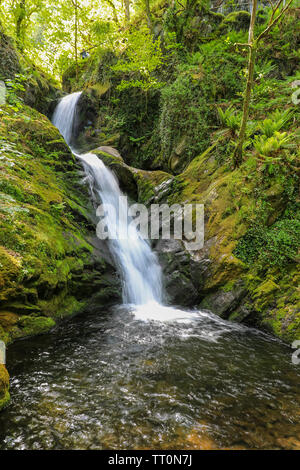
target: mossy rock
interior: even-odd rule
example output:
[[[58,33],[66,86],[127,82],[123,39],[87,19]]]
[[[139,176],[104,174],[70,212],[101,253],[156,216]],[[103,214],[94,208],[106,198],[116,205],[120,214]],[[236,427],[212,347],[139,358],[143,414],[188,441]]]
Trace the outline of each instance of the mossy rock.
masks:
[[[0,79],[13,79],[16,73],[21,73],[22,69],[20,63],[20,59],[18,54],[14,48],[12,40],[5,34],[0,30]]]
[[[33,336],[45,333],[49,331],[54,327],[56,323],[52,318],[40,317],[22,316],[18,322],[18,326],[22,331],[22,336]]]
[[[9,375],[6,368],[4,364],[0,364],[0,410],[7,406],[10,400],[9,387]]]
[[[249,12],[245,11],[235,11],[226,16],[222,22],[219,27],[219,31],[223,34],[227,31],[231,31],[233,30],[238,31],[242,30],[244,31],[248,30],[251,16]]]

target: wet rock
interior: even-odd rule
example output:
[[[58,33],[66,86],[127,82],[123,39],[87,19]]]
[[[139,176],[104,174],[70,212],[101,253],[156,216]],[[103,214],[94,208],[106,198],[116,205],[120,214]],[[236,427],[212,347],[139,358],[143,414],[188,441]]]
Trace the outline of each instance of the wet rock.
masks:
[[[228,318],[229,313],[233,311],[238,305],[244,296],[246,295],[247,291],[242,285],[240,285],[227,292],[219,290],[208,295],[203,299],[200,305],[201,309],[202,308],[208,309],[224,318]]]
[[[172,239],[170,240],[159,240],[154,248],[157,253],[164,273],[165,288],[168,296],[168,299],[171,303],[184,306],[195,306],[199,298],[199,294],[195,288],[191,279],[190,262],[190,257],[187,251],[183,251],[183,246],[181,241]]]
[[[118,151],[118,150],[112,147],[108,146],[101,146],[97,148],[98,151],[103,152],[112,156],[118,158],[123,162],[123,158],[122,157]]]
[[[160,253],[175,253],[182,252],[183,246],[181,241],[180,240],[170,239],[172,240],[168,240],[160,239],[155,246],[156,251]]]

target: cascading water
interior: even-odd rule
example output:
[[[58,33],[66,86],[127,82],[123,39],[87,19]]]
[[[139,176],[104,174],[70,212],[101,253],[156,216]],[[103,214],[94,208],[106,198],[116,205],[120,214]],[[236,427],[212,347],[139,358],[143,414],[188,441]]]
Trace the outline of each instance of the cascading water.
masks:
[[[129,223],[133,220],[127,216],[127,208],[117,181],[114,175],[94,153],[79,154],[72,148],[73,153],[81,160],[90,182],[92,191],[99,197],[105,207],[113,207],[118,217],[106,217],[108,233],[117,235],[114,239],[110,238],[109,243],[109,248],[122,279],[123,285],[123,302],[127,304],[142,305],[157,303],[162,303],[162,273],[156,257],[149,245],[140,235],[134,224]],[[55,110],[52,120],[54,125],[58,128],[68,144],[71,148],[76,114],[76,108],[81,92],[77,92],[62,98]]]
[[[53,115],[52,120],[53,124],[57,127],[67,143],[70,147],[72,144],[72,140],[74,133],[74,126],[76,115],[77,103],[80,97],[82,92],[77,92],[68,95],[61,99],[56,108]]]

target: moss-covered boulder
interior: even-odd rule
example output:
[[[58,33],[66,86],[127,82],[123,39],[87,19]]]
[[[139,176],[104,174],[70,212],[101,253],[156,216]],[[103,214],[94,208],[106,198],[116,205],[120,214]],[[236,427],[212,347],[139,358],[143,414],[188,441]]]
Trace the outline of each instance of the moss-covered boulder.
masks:
[[[248,30],[250,22],[250,18],[251,16],[249,12],[245,11],[234,11],[226,16],[221,23],[219,27],[219,31],[220,33],[221,31],[223,35],[226,31],[237,31],[244,30],[244,31]]]
[[[9,391],[9,376],[7,371],[4,365],[0,363],[0,410],[6,406],[9,402],[10,398]]]

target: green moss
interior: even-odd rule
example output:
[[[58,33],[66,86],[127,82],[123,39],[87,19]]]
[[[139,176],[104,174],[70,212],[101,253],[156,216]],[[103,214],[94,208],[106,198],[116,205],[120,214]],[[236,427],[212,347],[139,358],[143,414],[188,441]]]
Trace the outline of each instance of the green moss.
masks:
[[[9,391],[6,391],[3,397],[1,398],[0,399],[0,410],[1,410],[7,406],[8,406],[8,405],[10,401],[10,395]]]
[[[2,364],[0,364],[0,410],[4,408],[8,404],[10,399],[9,390],[9,376],[5,366]]]
[[[226,16],[220,25],[219,30],[220,32],[221,30],[223,34],[224,32],[225,31],[230,31],[234,30],[237,31],[244,30],[244,31],[248,30],[251,16],[249,12],[245,11],[234,11]]]
[[[15,74],[21,72],[20,59],[16,51],[13,46],[12,40],[7,36],[0,30],[0,79],[13,79]]]
[[[22,336],[32,336],[48,332],[51,329],[55,326],[55,322],[52,318],[24,316],[19,319],[18,324],[22,331]]]

